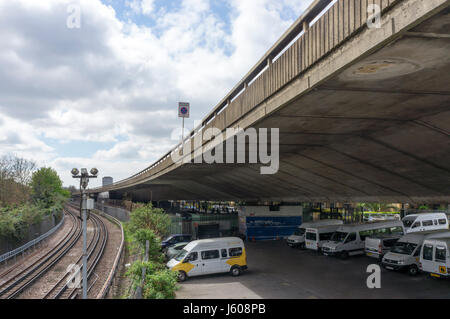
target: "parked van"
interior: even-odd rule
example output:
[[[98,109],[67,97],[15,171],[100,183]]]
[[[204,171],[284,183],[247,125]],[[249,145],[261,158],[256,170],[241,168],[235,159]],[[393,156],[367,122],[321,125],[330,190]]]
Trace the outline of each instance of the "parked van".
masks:
[[[306,248],[312,250],[321,251],[322,246],[324,242],[330,240],[334,233],[341,225],[320,225],[322,226],[309,227],[306,229],[305,236],[305,244]]]
[[[286,242],[288,246],[293,247],[301,248],[305,248],[305,236],[306,230],[308,227],[312,227],[328,225],[342,225],[343,221],[342,220],[330,219],[324,219],[324,220],[302,223],[298,228],[292,235],[288,237]]]
[[[402,227],[401,221],[382,221],[384,222],[365,223],[361,223],[345,225],[341,225],[333,235],[330,240],[323,243],[322,248],[322,254],[329,256],[340,256],[342,259],[352,255],[364,254],[366,237],[369,237],[381,233],[385,233],[397,228]]]
[[[397,232],[382,234],[375,236],[371,237],[367,237],[365,241],[365,252],[368,257],[375,258],[381,260],[384,255],[392,249],[392,248],[399,239],[404,236],[403,228],[399,228]]]
[[[443,238],[441,239],[428,239],[424,241],[421,252],[420,257],[420,264],[419,266],[422,271],[430,273],[431,276],[436,277],[450,277],[450,238]]]
[[[382,260],[382,264],[385,269],[392,270],[407,270],[410,275],[414,276],[419,272],[420,258],[420,254],[423,243],[427,239],[450,237],[450,231],[442,230],[437,230],[433,231],[407,234],[398,240],[390,252],[386,253]]]
[[[167,267],[173,271],[177,271],[179,280],[183,281],[190,277],[209,274],[222,273],[229,273],[234,276],[239,276],[243,270],[247,269],[247,264],[245,247],[242,239],[235,237],[228,237],[224,238],[216,238],[197,240],[191,242],[183,248],[179,254],[167,263]]]
[[[442,229],[449,229],[449,221],[447,215],[444,213],[425,213],[421,214],[414,214],[405,216],[402,220],[404,226],[407,233],[430,231]]]

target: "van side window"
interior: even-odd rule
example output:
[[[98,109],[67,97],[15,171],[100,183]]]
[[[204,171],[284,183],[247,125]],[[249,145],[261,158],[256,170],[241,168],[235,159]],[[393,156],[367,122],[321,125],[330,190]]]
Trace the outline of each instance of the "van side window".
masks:
[[[187,258],[188,258],[189,261],[196,261],[198,258],[198,254],[197,252],[193,252],[189,254]]]
[[[222,249],[221,252],[221,256],[222,258],[226,258],[227,256],[227,250],[226,249]]]
[[[445,262],[446,260],[446,248],[441,246],[437,246],[436,248],[435,257],[435,261],[441,262]]]
[[[422,226],[433,226],[433,221],[431,220],[425,220],[427,221],[422,221]]]
[[[345,241],[345,243],[347,243],[352,242],[356,240],[356,233],[350,233]]]
[[[426,260],[432,261],[433,259],[433,246],[431,245],[424,245],[423,248],[423,259]]]
[[[440,225],[444,225],[447,224],[447,220],[445,219],[439,219],[439,221],[438,221]]]
[[[229,256],[232,257],[238,257],[242,255],[242,247],[237,247],[239,248],[230,248],[229,251]]]
[[[219,258],[219,250],[210,250],[208,251],[203,251],[201,252],[202,260],[215,259]]]
[[[412,226],[411,228],[416,228],[420,226],[420,222],[415,222]]]

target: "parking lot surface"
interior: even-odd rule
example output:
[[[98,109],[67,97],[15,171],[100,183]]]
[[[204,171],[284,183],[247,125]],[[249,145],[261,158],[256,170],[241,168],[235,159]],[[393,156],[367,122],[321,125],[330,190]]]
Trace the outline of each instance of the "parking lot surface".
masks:
[[[309,250],[301,250],[290,248],[282,241],[269,241],[267,242],[246,243],[247,253],[248,270],[239,277],[233,277],[227,274],[211,275],[191,278],[181,284],[181,288],[177,293],[177,298],[186,299],[206,298],[213,299],[271,298],[279,299],[361,298],[450,298],[450,280],[432,278],[426,274],[421,274],[416,277],[411,277],[405,273],[394,272],[381,269],[381,289],[368,289],[366,282],[368,277],[367,266],[378,262],[365,256],[357,256],[344,260],[324,256]]]

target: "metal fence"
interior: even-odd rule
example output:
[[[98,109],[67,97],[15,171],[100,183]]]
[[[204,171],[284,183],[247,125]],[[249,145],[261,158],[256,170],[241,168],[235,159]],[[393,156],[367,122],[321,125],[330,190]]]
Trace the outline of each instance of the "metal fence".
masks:
[[[57,230],[58,230],[63,223],[65,219],[65,215],[63,212],[62,216],[61,221],[54,227],[50,230],[44,234],[33,240],[20,247],[15,249],[0,256],[0,263],[8,260],[22,253],[31,247],[32,247],[37,244],[51,235]]]

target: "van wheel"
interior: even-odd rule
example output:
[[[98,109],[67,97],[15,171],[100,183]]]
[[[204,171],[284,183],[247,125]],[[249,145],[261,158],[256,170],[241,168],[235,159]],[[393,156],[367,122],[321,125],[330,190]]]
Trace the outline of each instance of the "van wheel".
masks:
[[[417,266],[415,265],[411,265],[408,270],[408,274],[411,276],[416,276],[418,274],[419,270]]]
[[[179,271],[178,274],[178,281],[182,282],[186,281],[187,277],[187,274],[183,271]]]
[[[241,270],[239,266],[233,266],[230,271],[231,275],[235,277],[239,276],[241,274]]]
[[[349,257],[349,253],[347,251],[343,251],[342,253],[341,251],[340,258],[345,260],[346,259]]]

